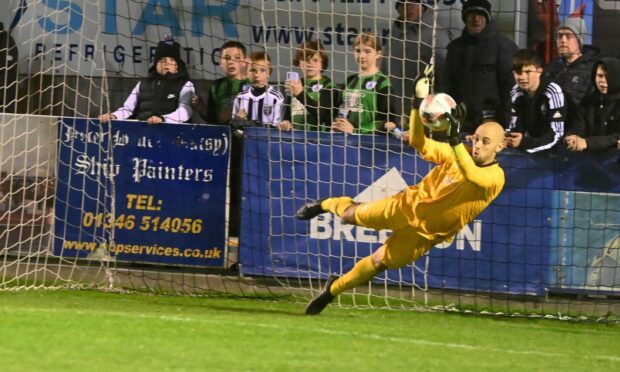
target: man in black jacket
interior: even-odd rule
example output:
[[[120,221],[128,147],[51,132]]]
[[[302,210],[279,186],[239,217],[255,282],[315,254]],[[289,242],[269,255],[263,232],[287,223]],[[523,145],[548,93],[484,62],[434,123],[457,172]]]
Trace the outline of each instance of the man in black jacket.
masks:
[[[524,49],[518,51],[513,57],[514,76],[517,83],[511,91],[512,109],[512,115],[510,125],[506,134],[506,143],[507,147],[522,149],[530,153],[551,149],[558,143],[564,134],[564,129],[566,113],[565,98],[561,88],[558,84],[542,80],[541,76],[543,71],[541,58],[530,50]]]
[[[468,109],[468,114],[463,124],[463,133],[473,133],[478,125],[484,119],[482,111],[487,111],[485,119],[494,119],[506,127],[509,118],[510,102],[510,90],[515,83],[512,73],[512,67],[511,58],[518,48],[515,43],[500,33],[498,26],[491,18],[491,4],[486,0],[469,0],[462,7],[462,18],[466,26],[461,36],[450,43],[448,47],[445,76],[441,79],[444,85],[442,90],[450,95],[458,102],[464,102]],[[488,107],[490,101],[494,107]]]
[[[602,151],[614,148],[620,149],[620,60],[613,58],[601,58],[593,67],[591,80],[596,87],[592,93],[584,97],[579,106],[578,115],[573,128],[574,134],[568,135],[565,140],[567,147],[570,151],[579,152],[586,150],[591,151]]]
[[[579,103],[585,95],[590,93],[594,90],[594,86],[590,78],[593,64],[597,60],[599,52],[598,48],[585,44],[587,31],[585,22],[582,18],[576,17],[568,17],[561,21],[556,30],[556,46],[560,57],[552,62],[545,68],[543,78],[558,83],[562,88],[566,95],[571,98],[572,109],[577,107]]]

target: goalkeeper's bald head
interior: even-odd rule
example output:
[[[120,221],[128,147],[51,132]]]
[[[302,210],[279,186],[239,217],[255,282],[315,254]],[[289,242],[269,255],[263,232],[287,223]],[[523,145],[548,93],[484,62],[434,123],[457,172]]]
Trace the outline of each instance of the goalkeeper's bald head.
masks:
[[[486,165],[494,162],[497,154],[504,149],[505,145],[504,136],[504,128],[499,123],[492,121],[482,123],[477,129],[475,133],[472,137],[472,157],[477,165]]]

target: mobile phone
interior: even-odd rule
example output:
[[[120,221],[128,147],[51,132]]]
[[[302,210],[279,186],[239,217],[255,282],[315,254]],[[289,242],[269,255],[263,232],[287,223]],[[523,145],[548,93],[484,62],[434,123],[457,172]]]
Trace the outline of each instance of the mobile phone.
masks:
[[[299,80],[299,76],[298,72],[290,71],[291,72],[287,72],[286,76],[286,80],[297,81]]]

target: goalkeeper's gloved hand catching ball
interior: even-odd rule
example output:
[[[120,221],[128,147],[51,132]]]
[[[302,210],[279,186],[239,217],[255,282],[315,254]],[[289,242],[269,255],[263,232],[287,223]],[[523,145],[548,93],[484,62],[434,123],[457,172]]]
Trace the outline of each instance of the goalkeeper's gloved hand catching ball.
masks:
[[[461,143],[460,134],[460,121],[450,112],[446,112],[444,115],[447,120],[449,121],[450,125],[449,129],[447,131],[448,138],[448,142],[452,147],[456,146]]]
[[[465,102],[460,102],[462,103],[457,104],[455,108],[451,109],[451,115],[460,122],[466,121],[465,120],[467,116],[467,108]]]
[[[418,109],[423,99],[429,95],[432,84],[431,82],[433,78],[434,69],[434,65],[428,65],[425,69],[422,75],[417,78],[415,84],[415,96],[413,99],[413,108]]]

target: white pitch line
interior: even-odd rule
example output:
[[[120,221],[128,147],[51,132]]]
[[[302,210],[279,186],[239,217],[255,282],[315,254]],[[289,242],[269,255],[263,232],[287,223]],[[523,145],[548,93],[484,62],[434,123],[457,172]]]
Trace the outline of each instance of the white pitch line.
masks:
[[[143,314],[127,312],[103,311],[88,311],[76,309],[63,309],[60,311],[56,309],[28,308],[5,307],[1,310],[6,313],[20,313],[24,312],[41,313],[73,313],[81,315],[98,314],[109,316],[114,316],[125,317],[132,316],[136,318],[160,320],[178,322],[187,322],[208,323],[221,325],[224,322],[245,327],[255,327],[282,330],[291,329],[308,332],[315,332],[330,335],[346,336],[356,338],[366,338],[381,341],[396,342],[427,346],[432,346],[446,348],[511,354],[518,355],[529,355],[547,357],[565,358],[568,353],[555,353],[543,352],[532,350],[513,350],[458,343],[450,343],[417,339],[411,339],[392,336],[384,336],[376,334],[370,334],[341,331],[323,328],[291,326],[285,327],[275,324],[249,322],[231,321],[216,319],[197,318],[181,316],[159,315]],[[616,356],[600,355],[583,355],[583,359],[596,359],[614,362],[620,362],[620,357]]]

